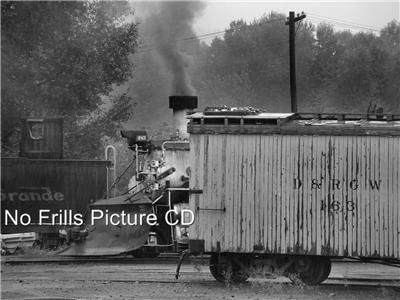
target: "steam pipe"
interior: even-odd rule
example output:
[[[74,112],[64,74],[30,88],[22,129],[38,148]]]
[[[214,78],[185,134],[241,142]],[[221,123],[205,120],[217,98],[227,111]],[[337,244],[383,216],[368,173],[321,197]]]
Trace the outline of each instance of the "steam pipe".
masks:
[[[109,198],[111,190],[111,189],[115,186],[110,183],[116,181],[116,170],[117,156],[117,152],[116,148],[112,145],[107,145],[105,149],[105,160],[111,160],[109,156],[112,156],[112,165],[111,167],[107,167],[107,189],[106,187],[107,193],[107,198]],[[116,190],[114,187],[113,196],[114,198],[116,195]],[[110,150],[111,150],[112,155],[109,154]],[[111,174],[110,174],[112,171],[112,177]],[[113,178],[111,180],[110,176],[111,177]]]

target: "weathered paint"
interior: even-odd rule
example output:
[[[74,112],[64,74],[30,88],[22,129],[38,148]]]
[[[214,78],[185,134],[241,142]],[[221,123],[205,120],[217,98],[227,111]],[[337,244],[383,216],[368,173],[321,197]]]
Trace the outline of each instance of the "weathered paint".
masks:
[[[352,256],[400,258],[400,136],[383,136],[275,135],[191,134],[191,171],[190,185],[191,189],[203,189],[203,194],[191,195],[190,206],[195,213],[196,221],[190,228],[190,239],[205,239],[205,251],[283,253],[296,253],[337,256]]]
[[[101,198],[105,195],[107,179],[107,167],[111,163],[107,161],[60,160],[29,159],[21,158],[1,158],[1,193],[2,233],[11,232],[33,231],[31,226],[4,226],[4,213],[5,209],[12,211],[17,210],[19,214],[28,213],[32,218],[32,225],[38,222],[39,209],[49,209],[53,213],[57,213],[61,210],[71,210],[75,213],[79,213],[84,214],[87,210],[90,202]]]

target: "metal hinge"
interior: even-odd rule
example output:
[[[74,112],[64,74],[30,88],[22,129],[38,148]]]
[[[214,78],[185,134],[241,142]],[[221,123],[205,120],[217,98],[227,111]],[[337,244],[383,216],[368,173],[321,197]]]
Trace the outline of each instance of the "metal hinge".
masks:
[[[189,189],[189,193],[192,194],[202,194],[203,192],[203,190],[199,189]]]

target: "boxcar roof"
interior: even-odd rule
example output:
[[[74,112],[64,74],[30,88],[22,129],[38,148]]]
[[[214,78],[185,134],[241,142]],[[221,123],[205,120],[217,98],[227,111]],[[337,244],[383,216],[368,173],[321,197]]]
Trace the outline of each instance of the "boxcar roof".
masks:
[[[337,114],[295,113],[263,113],[244,115],[231,114],[225,112],[209,114],[198,112],[189,116],[188,132],[192,134],[283,134],[306,135],[365,135],[388,136],[400,136],[400,115],[368,114]]]
[[[222,114],[205,114],[201,112],[197,112],[189,116],[189,118],[233,118],[260,119],[285,119],[289,117],[294,115],[294,113],[260,113],[256,115],[235,115],[220,113]]]

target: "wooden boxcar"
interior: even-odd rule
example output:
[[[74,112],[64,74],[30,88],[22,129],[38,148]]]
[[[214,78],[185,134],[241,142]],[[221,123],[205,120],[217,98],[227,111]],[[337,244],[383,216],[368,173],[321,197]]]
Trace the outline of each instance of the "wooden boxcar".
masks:
[[[228,115],[211,115],[196,113],[190,117],[191,172],[190,189],[203,189],[203,194],[190,195],[190,207],[195,213],[195,223],[190,227],[191,251],[217,254],[212,257],[212,273],[218,279],[222,279],[221,255],[225,254],[224,259],[233,263],[238,271],[244,257],[251,260],[251,254],[264,257],[277,266],[288,264],[280,269],[284,272],[298,271],[306,283],[319,283],[329,275],[330,266],[329,257],[358,257],[400,260],[400,120],[398,116],[343,116],[286,114]],[[304,265],[314,263],[308,258],[321,259],[322,268],[305,274]],[[235,278],[239,281],[244,277],[239,275]],[[284,256],[283,263],[276,262]],[[293,258],[292,263],[285,258]]]
[[[107,168],[111,163],[106,161],[63,160],[53,159],[1,158],[1,201],[2,225],[1,229],[2,233],[8,233],[34,231],[38,232],[50,230],[47,226],[37,226],[39,213],[40,209],[49,209],[51,213],[57,213],[60,211],[70,210],[74,213],[85,213],[90,202],[104,197],[107,186]],[[19,215],[26,213],[31,216],[31,221],[30,226],[14,226],[13,224],[6,226],[4,222],[5,210],[11,212],[18,211]]]

